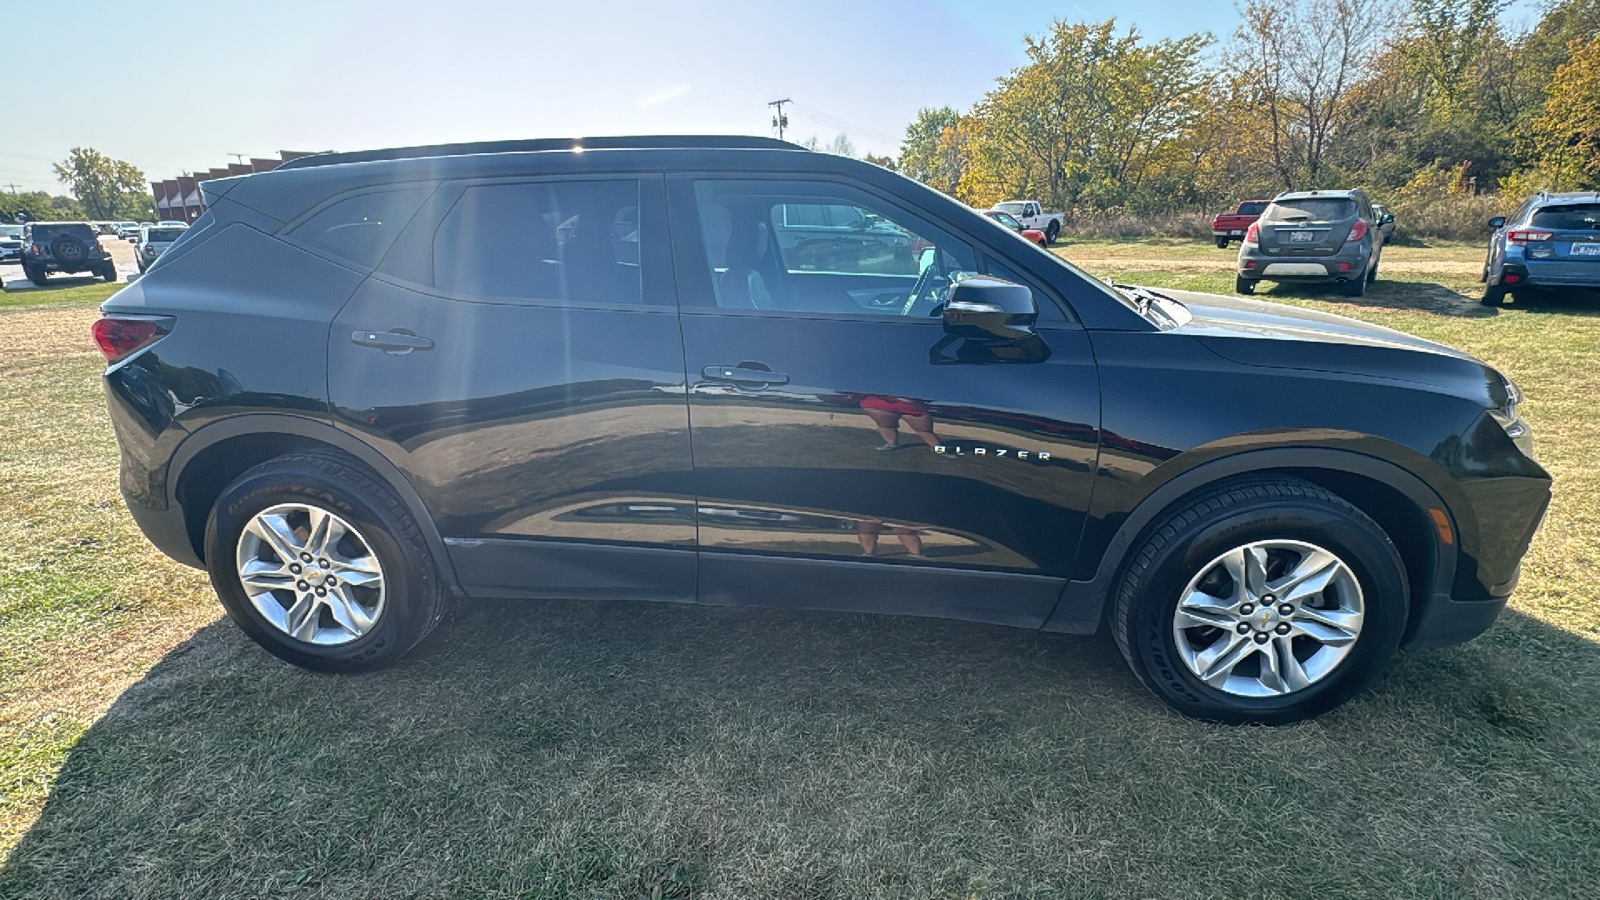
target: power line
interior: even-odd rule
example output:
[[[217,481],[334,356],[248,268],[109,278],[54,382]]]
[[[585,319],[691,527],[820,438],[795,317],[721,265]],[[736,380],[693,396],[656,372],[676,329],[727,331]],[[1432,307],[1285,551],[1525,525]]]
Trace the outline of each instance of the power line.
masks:
[[[795,103],[794,108],[797,114],[827,126],[844,130],[869,139],[891,144],[897,144],[901,142],[901,137],[891,136],[875,130],[865,128],[832,115]]]
[[[784,113],[783,108],[784,104],[793,104],[792,100],[787,98],[768,102],[767,106],[776,108],[776,112],[772,120],[773,126],[778,130],[778,138],[782,140],[784,131],[788,123],[787,117]]]

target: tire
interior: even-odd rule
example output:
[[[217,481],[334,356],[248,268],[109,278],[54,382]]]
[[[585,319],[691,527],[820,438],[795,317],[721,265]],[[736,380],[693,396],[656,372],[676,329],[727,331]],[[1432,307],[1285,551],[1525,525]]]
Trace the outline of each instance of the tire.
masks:
[[[117,281],[117,275],[114,263],[108,263],[102,267],[100,274],[107,283]]]
[[[1047,246],[1054,243],[1057,239],[1060,233],[1061,227],[1059,222],[1052,220],[1047,226],[1045,230],[1046,242]]]
[[[1254,280],[1246,279],[1241,276],[1236,276],[1235,291],[1239,294],[1248,296],[1255,294],[1255,284]]]
[[[1218,249],[1226,249],[1229,245],[1230,241],[1226,238],[1218,238],[1214,240]]]
[[[428,544],[407,508],[381,480],[348,458],[330,453],[303,453],[276,458],[247,471],[223,491],[212,510],[205,533],[206,560],[214,589],[230,617],[258,644],[281,659],[309,669],[333,672],[367,671],[393,662],[426,637],[442,618],[446,600]],[[338,543],[319,548],[314,526],[319,520],[346,530]],[[252,585],[247,588],[241,570],[254,566]]]
[[[1381,253],[1378,258],[1374,260],[1373,264],[1367,273],[1366,278],[1366,283],[1371,284],[1375,283],[1377,279],[1378,270],[1381,263]]]
[[[35,285],[43,288],[47,282],[47,270],[39,267],[31,267],[24,272],[28,279]]]
[[[1345,501],[1302,479],[1276,477],[1243,480],[1202,493],[1165,516],[1130,555],[1115,598],[1111,621],[1117,644],[1140,681],[1169,705],[1186,715],[1226,723],[1286,724],[1318,715],[1345,701],[1381,669],[1398,646],[1406,620],[1409,601],[1403,563],[1393,543],[1376,523]],[[1322,586],[1316,590],[1275,596],[1259,588],[1238,593],[1229,567],[1250,569],[1249,558],[1261,563],[1260,575],[1245,577],[1268,589],[1297,574]],[[1180,613],[1180,604],[1196,613]]]
[[[1353,297],[1359,297],[1364,296],[1367,282],[1367,278],[1364,276],[1344,282],[1339,286],[1342,294]]]
[[[1483,306],[1490,307],[1499,307],[1504,305],[1508,291],[1503,285],[1492,285],[1486,287],[1480,301]]]

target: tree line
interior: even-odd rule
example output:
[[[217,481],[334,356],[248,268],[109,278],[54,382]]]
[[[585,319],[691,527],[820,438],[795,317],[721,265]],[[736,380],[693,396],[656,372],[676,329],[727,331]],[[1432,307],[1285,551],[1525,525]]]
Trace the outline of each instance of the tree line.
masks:
[[[44,191],[20,192],[0,194],[0,212],[5,220],[56,221],[88,220],[105,221],[155,221],[154,201],[143,172],[130,163],[110,157],[92,148],[73,148],[66,159],[52,165],[56,176],[71,191],[71,196],[50,194]]]
[[[1393,198],[1600,189],[1600,0],[1547,0],[1535,25],[1515,33],[1500,23],[1509,0],[1240,0],[1237,27],[1225,42],[1205,33],[1152,41],[1113,19],[1095,23],[1055,22],[1044,35],[1025,37],[1026,63],[1006,74],[971,109],[925,108],[906,129],[896,169],[978,207],[1025,196],[1081,219],[1111,213],[1139,215],[1217,207],[1246,196],[1270,196],[1281,190],[1361,186]]]

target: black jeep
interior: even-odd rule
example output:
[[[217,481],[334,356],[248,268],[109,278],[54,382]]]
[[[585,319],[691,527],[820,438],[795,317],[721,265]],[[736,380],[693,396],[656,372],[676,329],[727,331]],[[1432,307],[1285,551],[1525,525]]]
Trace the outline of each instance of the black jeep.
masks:
[[[22,242],[22,264],[25,277],[42,287],[51,272],[71,273],[87,272],[103,277],[108,283],[117,280],[115,265],[109,253],[99,244],[97,230],[86,222],[33,222],[24,226]]]

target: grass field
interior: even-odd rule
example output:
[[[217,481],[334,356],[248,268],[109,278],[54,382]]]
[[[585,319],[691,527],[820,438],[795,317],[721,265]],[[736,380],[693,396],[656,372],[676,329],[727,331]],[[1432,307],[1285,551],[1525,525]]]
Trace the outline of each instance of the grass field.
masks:
[[[1264,289],[1262,296],[1351,315],[1459,346],[1500,366],[1523,386],[1542,461],[1556,474],[1556,498],[1507,616],[1465,647],[1407,652],[1365,694],[1317,721],[1279,729],[1217,727],[1179,718],[1139,687],[1109,642],[949,622],[749,609],[581,602],[472,603],[394,670],[363,677],[319,677],[275,662],[222,620],[202,574],[168,563],[139,536],[116,496],[116,454],[85,329],[107,287],[29,293],[30,306],[0,309],[0,866],[0,897],[852,897],[1589,897],[1600,874],[1600,416],[1600,301],[1487,310],[1475,304],[1476,246],[1393,247],[1377,290],[1354,302],[1308,289]],[[1172,287],[1229,290],[1233,253],[1203,243],[1072,243],[1063,251],[1097,275]]]

